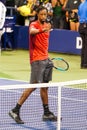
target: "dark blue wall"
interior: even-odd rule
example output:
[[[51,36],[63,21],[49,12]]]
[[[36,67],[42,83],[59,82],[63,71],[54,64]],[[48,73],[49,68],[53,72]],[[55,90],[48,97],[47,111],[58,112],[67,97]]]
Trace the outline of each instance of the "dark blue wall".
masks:
[[[73,54],[80,54],[81,49],[79,49],[76,48],[76,46],[80,46],[78,47],[80,48],[81,43],[81,39],[78,32],[67,30],[62,30],[56,29],[52,31],[51,30],[50,38],[49,51],[54,52],[59,52]],[[30,48],[27,46],[29,46],[28,43],[29,45],[28,40],[29,42],[28,36],[29,38],[28,33],[28,27],[26,26],[15,26],[14,33],[14,40],[15,48],[19,48],[26,49]]]
[[[74,31],[66,30],[60,30],[56,29],[51,32],[50,41],[49,50],[51,51],[58,52],[69,53],[76,54],[80,54],[81,49],[77,49],[76,46],[80,46],[81,42],[81,39],[79,33]]]

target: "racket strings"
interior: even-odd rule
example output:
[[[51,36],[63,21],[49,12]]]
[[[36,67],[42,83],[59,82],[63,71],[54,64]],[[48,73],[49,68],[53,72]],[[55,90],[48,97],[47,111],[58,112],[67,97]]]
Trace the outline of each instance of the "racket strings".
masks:
[[[62,60],[54,60],[54,67],[55,67],[59,69],[67,69],[67,64]]]

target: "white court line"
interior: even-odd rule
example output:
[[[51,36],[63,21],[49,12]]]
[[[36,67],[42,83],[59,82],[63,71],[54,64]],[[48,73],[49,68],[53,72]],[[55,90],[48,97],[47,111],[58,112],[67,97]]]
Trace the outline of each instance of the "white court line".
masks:
[[[21,80],[14,79],[4,78],[0,78],[1,79],[9,80],[14,81],[24,82],[29,83],[29,81]]]

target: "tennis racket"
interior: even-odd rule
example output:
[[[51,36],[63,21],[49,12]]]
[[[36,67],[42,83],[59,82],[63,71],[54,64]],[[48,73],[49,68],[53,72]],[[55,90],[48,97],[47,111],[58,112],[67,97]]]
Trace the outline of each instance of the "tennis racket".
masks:
[[[62,58],[54,58],[50,59],[53,61],[54,66],[53,67],[58,70],[63,71],[67,71],[69,69],[69,65],[67,61],[66,61]]]

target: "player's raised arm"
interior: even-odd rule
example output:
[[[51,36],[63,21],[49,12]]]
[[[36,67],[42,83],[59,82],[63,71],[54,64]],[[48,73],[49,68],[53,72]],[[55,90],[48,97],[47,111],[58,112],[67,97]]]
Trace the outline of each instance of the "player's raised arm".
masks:
[[[43,28],[38,29],[32,26],[30,28],[30,34],[34,35],[35,34],[40,33],[47,32],[51,30],[51,24],[49,23]]]

